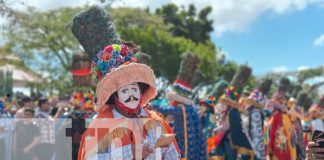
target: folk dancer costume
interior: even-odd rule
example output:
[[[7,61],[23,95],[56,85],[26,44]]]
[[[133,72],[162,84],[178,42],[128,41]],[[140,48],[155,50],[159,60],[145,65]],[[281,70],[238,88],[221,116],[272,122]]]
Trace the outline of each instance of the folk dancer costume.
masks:
[[[170,106],[163,106],[155,104],[152,105],[154,109],[163,114],[170,114],[174,116],[174,123],[173,128],[176,135],[176,139],[178,143],[181,153],[182,159],[195,160],[203,160],[207,159],[206,142],[202,132],[202,127],[199,118],[198,112],[193,105],[194,103],[189,97],[191,93],[192,86],[187,82],[191,82],[191,77],[186,77],[191,74],[185,74],[186,76],[180,76],[183,75],[183,71],[194,70],[184,66],[185,62],[188,62],[188,59],[194,59],[197,57],[191,54],[187,54],[182,61],[180,69],[178,76],[178,79],[174,81],[173,86],[173,90],[167,93],[167,98],[170,103]]]
[[[87,54],[90,54],[94,62],[94,70],[99,81],[96,87],[96,94],[97,104],[94,109],[98,112],[97,117],[92,122],[82,137],[78,158],[79,160],[92,159],[122,159],[131,160],[136,158],[142,158],[142,154],[138,154],[137,150],[143,151],[144,146],[148,146],[153,152],[143,159],[179,159],[180,155],[176,141],[172,140],[167,146],[159,147],[155,147],[159,139],[163,139],[165,134],[172,134],[172,130],[165,121],[156,114],[143,108],[156,94],[155,76],[151,68],[144,64],[138,64],[133,56],[133,52],[125,45],[123,45],[115,32],[114,26],[110,18],[105,11],[98,7],[90,7],[92,8],[78,14],[73,20],[72,31],[85,50]],[[131,120],[130,118],[137,120],[141,120],[145,118],[150,118],[144,125],[136,125],[138,121]],[[145,137],[138,141],[137,137]]]
[[[285,97],[286,86],[282,86],[281,83],[279,87],[275,92],[270,100],[267,101],[266,108],[271,111],[269,126],[269,133],[268,152],[271,160],[278,160],[282,159],[289,160],[296,160],[296,149],[295,134],[288,113],[288,109],[285,105],[286,102]]]
[[[226,91],[225,95],[222,96],[219,101],[219,107],[223,108],[221,112],[223,112],[221,118],[221,123],[216,130],[217,134],[223,136],[217,147],[217,151],[216,155],[217,159],[223,159],[227,160],[234,159],[238,159],[239,157],[242,159],[254,159],[254,152],[250,143],[249,136],[248,138],[247,130],[246,126],[243,126],[243,122],[241,116],[238,105],[239,93],[232,85]]]
[[[298,160],[302,160],[305,159],[306,153],[305,149],[306,147],[304,143],[303,129],[302,126],[303,113],[300,107],[297,106],[296,103],[295,99],[291,97],[288,102],[289,112],[291,120],[291,122],[295,132],[296,150],[297,158]]]
[[[206,99],[204,99],[200,101],[201,111],[200,109],[199,113],[201,124],[203,128],[203,134],[205,137],[207,139],[211,137],[212,137],[214,128],[216,128],[214,110],[214,108],[216,104],[216,98],[214,97],[209,97]]]
[[[250,140],[248,136],[248,130],[246,125],[244,125],[242,120],[238,102],[240,98],[240,90],[242,90],[247,81],[248,78],[251,72],[251,69],[245,66],[241,66],[239,71],[236,74],[230,86],[226,90],[224,95],[220,97],[218,105],[216,109],[216,112],[221,114],[221,117],[218,126],[215,130],[217,135],[215,135],[223,138],[218,138],[216,149],[217,150],[216,155],[212,158],[219,159],[231,160],[242,159],[254,159],[255,154],[250,143]]]
[[[194,103],[191,99],[192,93],[192,86],[194,79],[193,73],[197,70],[199,62],[199,57],[192,53],[183,53],[181,59],[180,68],[178,73],[177,78],[174,82],[171,90],[166,93],[166,98],[169,102],[170,106],[154,105],[153,104],[153,108],[162,114],[173,115],[174,119],[173,129],[176,134],[176,139],[179,145],[181,153],[181,157],[184,159],[195,160],[202,159],[206,159],[207,157],[206,141],[202,133],[202,128],[199,119],[198,110],[194,107]]]
[[[244,109],[243,115],[241,116],[246,115],[248,119],[248,135],[251,141],[251,144],[255,152],[256,156],[255,158],[258,160],[264,160],[265,158],[265,153],[264,126],[264,122],[263,124],[265,117],[263,111],[265,105],[266,97],[270,89],[272,84],[272,80],[266,79],[261,84],[257,89],[253,90],[248,97],[245,97],[240,100],[240,104]]]
[[[264,118],[263,111],[263,107],[265,104],[265,98],[263,94],[256,89],[251,93],[249,97],[243,99],[241,103],[244,103],[240,105],[242,105],[246,106],[245,108],[247,113],[248,121],[248,135],[251,141],[251,144],[256,155],[256,159],[259,160],[264,160],[265,158],[265,146],[264,142],[263,125]]]

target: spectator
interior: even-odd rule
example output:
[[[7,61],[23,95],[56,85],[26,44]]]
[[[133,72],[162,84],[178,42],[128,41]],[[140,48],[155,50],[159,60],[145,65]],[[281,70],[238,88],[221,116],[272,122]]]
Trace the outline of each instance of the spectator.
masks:
[[[18,121],[16,127],[15,126],[14,139],[14,144],[13,148],[14,152],[14,159],[17,160],[31,160],[35,157],[34,148],[39,144],[40,138],[39,128],[34,124],[33,123],[32,119],[30,119],[34,117],[34,111],[33,109],[25,108],[23,114],[23,118],[25,118],[21,121]]]
[[[5,159],[6,149],[5,144],[6,146],[5,142],[5,138],[7,133],[6,124],[6,120],[1,118],[6,118],[4,113],[5,105],[4,107],[4,103],[1,99],[0,101],[0,160]]]
[[[19,109],[15,115],[15,118],[23,118],[25,108],[32,109],[33,105],[32,100],[31,98],[26,96],[26,98],[25,96],[22,100],[22,108]]]
[[[54,151],[55,135],[55,130],[54,121],[50,114],[49,115],[50,107],[47,99],[41,98],[38,102],[39,107],[39,111],[36,113],[35,118],[40,118],[38,121],[37,119],[38,125],[41,128],[40,133],[40,144],[37,148],[39,155],[38,154],[39,159],[50,160],[53,155]]]

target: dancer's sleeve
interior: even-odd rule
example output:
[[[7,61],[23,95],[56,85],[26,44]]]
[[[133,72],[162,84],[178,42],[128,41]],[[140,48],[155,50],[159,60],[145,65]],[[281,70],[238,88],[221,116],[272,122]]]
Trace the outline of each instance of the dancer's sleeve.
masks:
[[[169,106],[153,105],[152,105],[155,110],[163,114],[168,114],[177,115],[181,115],[182,112],[180,108],[179,107]]]

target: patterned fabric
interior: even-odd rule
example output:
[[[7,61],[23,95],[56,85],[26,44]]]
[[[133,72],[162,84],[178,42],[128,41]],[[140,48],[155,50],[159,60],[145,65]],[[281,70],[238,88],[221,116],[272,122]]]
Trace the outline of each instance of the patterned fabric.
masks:
[[[249,129],[249,136],[251,140],[251,144],[255,152],[257,159],[262,160],[266,159],[265,158],[264,152],[265,148],[264,142],[263,127],[263,117],[262,113],[259,109],[253,108],[252,107],[249,111],[249,122],[250,120]]]
[[[295,122],[294,120],[294,125],[296,136],[296,141],[297,157],[299,159],[305,159],[306,154],[304,140],[302,126],[301,122],[298,118]]]
[[[122,142],[122,147],[116,147],[116,144],[113,139],[112,143],[111,147],[110,147],[105,151],[98,152],[95,154],[93,154],[89,157],[86,159],[95,160],[120,160],[132,160],[136,157],[133,157],[132,146],[133,143],[124,144],[126,143]],[[168,160],[179,160],[180,158],[180,154],[176,145],[176,143],[172,143],[169,147],[158,148],[154,149],[152,153],[147,157],[144,159],[147,160],[165,159]],[[154,148],[154,147],[157,142],[159,138],[161,138],[163,132],[162,127],[163,123],[158,123],[158,125],[147,130],[146,136],[144,138],[144,144],[149,146],[150,148]],[[113,118],[118,119],[128,119],[125,117],[116,110],[112,109],[111,111]],[[150,118],[150,116],[142,107],[140,113],[139,117],[148,118]],[[129,139],[131,137],[125,136],[121,139],[124,139],[125,137]],[[83,140],[88,136],[84,135],[83,136]],[[104,118],[100,115],[99,116],[100,118]],[[83,159],[81,158],[79,154],[79,159]],[[107,118],[110,116],[106,117]],[[84,148],[83,144],[82,145]]]
[[[182,110],[180,106],[167,106],[153,105],[153,108],[157,110],[159,112],[163,114],[169,114],[174,115],[175,118],[174,123],[174,132],[176,135],[176,139],[180,149],[182,158],[183,157],[185,157],[185,134],[187,135],[187,142],[188,148],[187,159],[190,160],[203,160],[207,159],[207,154],[206,141],[204,135],[203,137],[201,122],[200,124],[199,116],[197,112],[194,108],[194,107],[190,105],[184,105],[186,117],[183,116],[183,114]],[[184,117],[186,121],[186,128],[187,132],[185,133],[184,122]]]
[[[210,112],[208,111],[207,110],[205,114],[202,118],[201,116],[201,122],[203,129],[203,134],[205,138],[206,139],[210,138],[213,134],[213,129],[217,127],[216,126],[214,115]]]
[[[294,139],[292,136],[293,131],[292,128],[288,115],[279,111],[276,111],[273,115],[270,120],[269,144],[269,154],[271,154],[274,159],[278,159],[293,160],[296,158],[296,153],[292,152],[295,150],[296,152]]]

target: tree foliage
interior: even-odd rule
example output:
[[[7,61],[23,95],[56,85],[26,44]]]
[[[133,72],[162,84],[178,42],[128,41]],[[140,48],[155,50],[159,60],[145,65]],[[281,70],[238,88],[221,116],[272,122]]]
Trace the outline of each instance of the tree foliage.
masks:
[[[160,15],[152,14],[144,10],[139,9],[121,8],[117,9],[110,9],[108,13],[111,13],[118,32],[123,40],[133,41],[141,46],[142,51],[151,55],[152,57],[151,63],[156,75],[166,77],[170,80],[174,80],[178,72],[180,63],[180,57],[183,53],[190,52],[197,54],[201,61],[199,67],[206,76],[214,80],[217,66],[216,65],[216,57],[217,52],[212,42],[204,44],[200,43],[196,43],[189,39],[184,37],[175,37],[169,32],[170,26],[164,24],[163,19]]]
[[[192,4],[190,4],[187,10],[183,8],[179,10],[179,7],[174,4],[171,4],[173,3],[162,6],[162,7],[155,10],[157,14],[162,16],[165,24],[170,24],[172,25],[170,29],[172,35],[179,37],[184,37],[189,39],[197,43],[205,43],[206,41],[210,41],[210,32],[214,31],[213,30],[213,26],[212,28],[213,21],[208,19],[208,15],[211,13],[212,9],[210,6],[204,8],[200,11],[198,13],[196,7]]]
[[[42,12],[30,10],[28,15],[16,18],[15,21],[7,31],[5,35],[9,41],[12,46],[17,47],[22,56],[29,57],[30,60],[36,60],[43,59],[47,68],[51,66],[55,67],[60,66],[65,70],[69,70],[71,67],[72,58],[72,54],[80,51],[79,45],[73,36],[70,30],[70,24],[71,20],[76,13],[81,10],[79,8],[62,8],[58,10],[53,10],[46,12]]]

